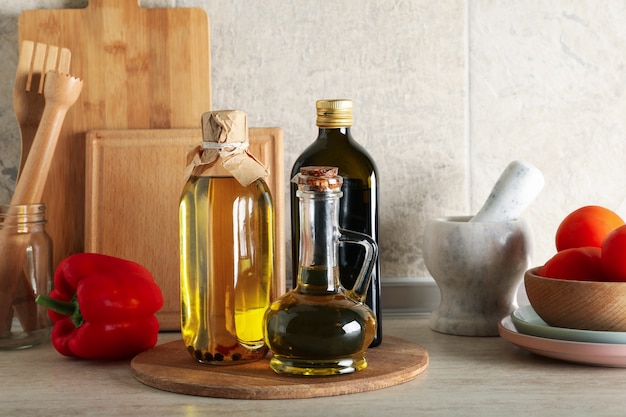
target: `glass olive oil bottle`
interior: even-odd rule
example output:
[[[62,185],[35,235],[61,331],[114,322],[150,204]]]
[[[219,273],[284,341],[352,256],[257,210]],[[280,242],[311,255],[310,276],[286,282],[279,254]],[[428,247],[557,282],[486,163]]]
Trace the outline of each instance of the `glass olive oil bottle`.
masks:
[[[198,362],[212,364],[233,364],[262,359],[268,351],[263,334],[263,316],[270,303],[271,286],[274,270],[274,222],[272,198],[268,187],[262,177],[267,174],[267,169],[247,153],[247,126],[245,113],[236,111],[206,113],[203,117],[203,143],[192,152],[193,159],[188,169],[189,176],[182,192],[179,209],[180,253],[181,324],[182,338],[189,352]]]
[[[300,168],[304,166],[331,166],[338,167],[340,176],[343,177],[342,198],[340,202],[339,227],[345,229],[363,233],[369,236],[378,244],[379,230],[379,178],[376,165],[366,150],[353,139],[351,132],[352,120],[352,100],[320,100],[316,102],[317,115],[318,137],[297,159],[291,171],[291,178],[298,174]],[[354,245],[340,245],[338,265],[341,284],[345,288],[353,288],[365,255],[364,249]],[[376,335],[370,347],[378,346],[382,341],[381,309],[380,302],[380,262],[378,257],[372,275],[365,303],[374,311],[377,324]],[[291,222],[293,287],[297,285],[299,250],[299,209],[296,184],[291,184]]]

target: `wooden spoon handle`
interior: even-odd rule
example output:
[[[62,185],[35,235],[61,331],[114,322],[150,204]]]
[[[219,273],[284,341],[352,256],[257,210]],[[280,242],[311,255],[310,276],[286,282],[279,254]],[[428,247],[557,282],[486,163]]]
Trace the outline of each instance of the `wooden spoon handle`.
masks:
[[[56,106],[46,106],[44,110],[38,130],[31,148],[19,181],[16,184],[15,190],[11,200],[11,205],[35,204],[41,202],[47,176],[52,160],[61,128],[67,109]]]
[[[76,101],[82,89],[82,81],[55,71],[48,71],[44,86],[44,94],[46,101],[41,120],[23,170],[17,183],[11,201],[11,205],[38,204],[41,200],[49,169],[50,168],[65,116],[68,110]]]

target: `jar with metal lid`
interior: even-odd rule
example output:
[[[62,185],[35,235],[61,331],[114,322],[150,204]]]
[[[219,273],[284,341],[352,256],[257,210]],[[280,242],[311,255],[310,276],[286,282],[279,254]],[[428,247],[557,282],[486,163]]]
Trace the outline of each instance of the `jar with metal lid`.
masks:
[[[30,204],[28,205],[0,205],[0,237],[6,245],[15,245],[17,255],[11,259],[4,259],[0,262],[12,263],[11,267],[3,269],[12,273],[1,277],[0,294],[0,349],[18,349],[31,347],[49,340],[51,324],[45,307],[39,305],[34,301],[39,294],[47,294],[51,291],[53,270],[52,259],[52,242],[46,231],[45,204]]]

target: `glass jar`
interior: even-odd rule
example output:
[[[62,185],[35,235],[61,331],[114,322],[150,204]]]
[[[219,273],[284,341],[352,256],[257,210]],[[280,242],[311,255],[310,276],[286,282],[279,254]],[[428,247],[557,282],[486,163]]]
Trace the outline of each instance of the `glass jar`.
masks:
[[[48,340],[50,336],[51,322],[48,317],[46,308],[37,304],[35,300],[38,294],[47,294],[51,291],[53,270],[52,261],[52,243],[46,231],[45,204],[31,204],[29,205],[0,205],[0,237],[2,241],[4,257],[2,269],[3,273],[0,277],[0,349],[18,349],[32,347]]]

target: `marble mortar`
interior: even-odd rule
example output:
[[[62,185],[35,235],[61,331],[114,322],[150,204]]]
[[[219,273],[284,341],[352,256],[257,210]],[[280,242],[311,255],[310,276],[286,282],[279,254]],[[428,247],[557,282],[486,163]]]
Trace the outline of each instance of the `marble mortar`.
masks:
[[[441,293],[440,305],[434,310],[430,317],[430,327],[434,330],[443,333],[468,336],[498,336],[498,322],[517,308],[516,295],[524,273],[530,267],[532,247],[532,234],[525,220],[518,220],[495,222],[470,222],[471,216],[433,218],[425,227],[423,254],[425,265],[438,285]]]

